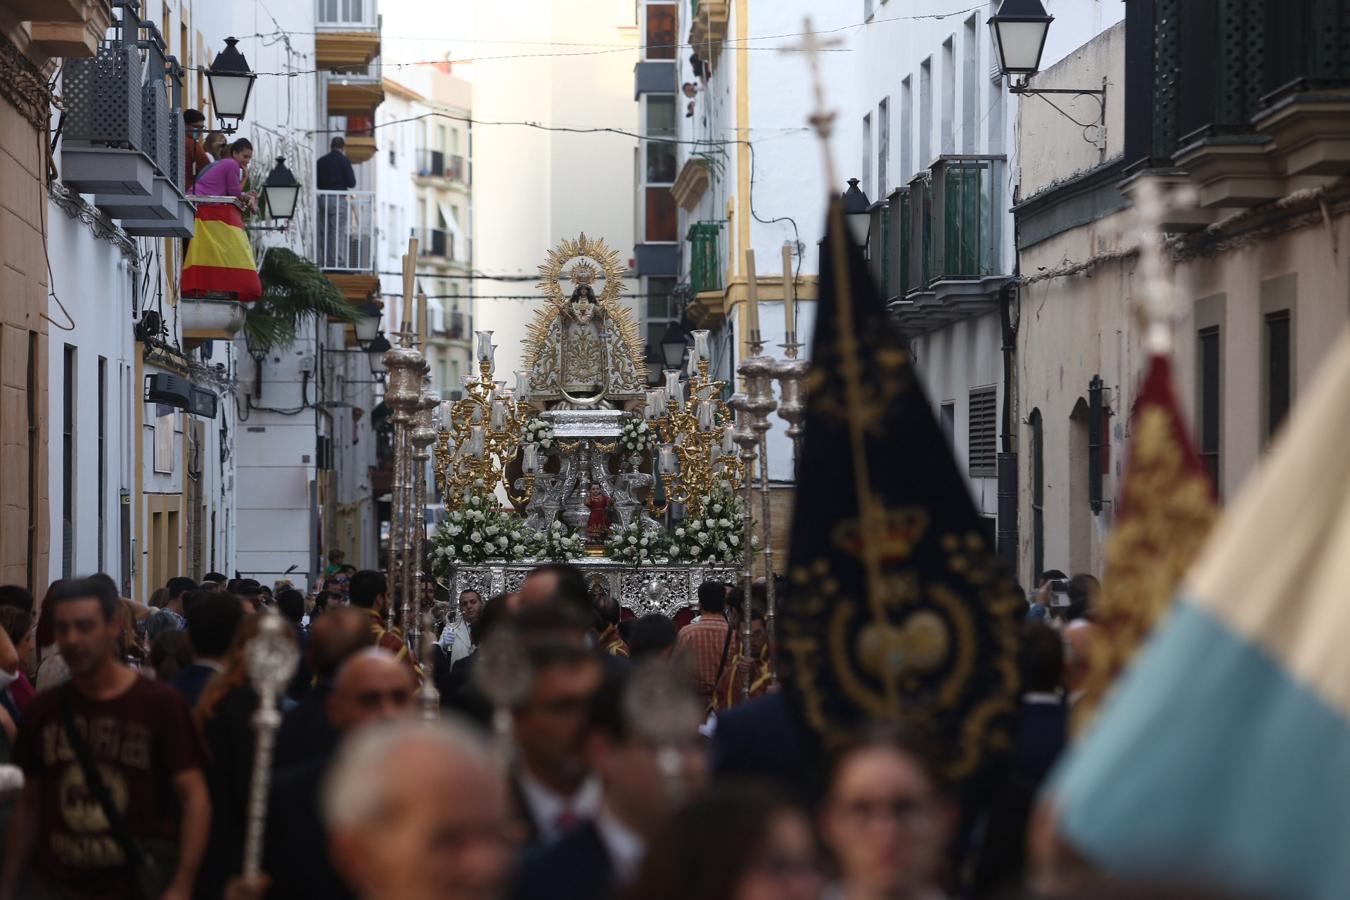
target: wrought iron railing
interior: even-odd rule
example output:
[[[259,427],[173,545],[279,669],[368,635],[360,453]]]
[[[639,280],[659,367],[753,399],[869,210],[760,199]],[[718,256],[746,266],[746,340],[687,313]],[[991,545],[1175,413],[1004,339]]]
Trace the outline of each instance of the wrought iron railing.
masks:
[[[373,270],[375,254],[376,216],[375,191],[316,191],[315,245],[317,266],[324,271],[367,272]]]

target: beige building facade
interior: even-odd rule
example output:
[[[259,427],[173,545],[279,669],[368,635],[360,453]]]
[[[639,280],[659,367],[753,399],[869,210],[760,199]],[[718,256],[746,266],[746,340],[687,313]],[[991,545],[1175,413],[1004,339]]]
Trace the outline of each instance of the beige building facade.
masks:
[[[1346,60],[1283,60],[1287,73],[1266,65],[1263,83],[1247,85],[1252,100],[1236,112],[1227,93],[1180,98],[1160,90],[1155,65],[1175,40],[1183,47],[1203,39],[1184,14],[1161,26],[1152,18],[1159,3],[1132,3],[1126,20],[1034,78],[1036,87],[1106,86],[1105,141],[1079,140],[1080,129],[1043,102],[1020,104],[1021,197],[1015,207],[1021,276],[1014,403],[1019,451],[1019,581],[1035,585],[1046,568],[1099,575],[1128,451],[1130,413],[1146,364],[1138,251],[1141,240],[1161,241],[1171,292],[1174,386],[1202,461],[1214,476],[1220,500],[1233,495],[1254,470],[1350,317],[1350,276],[1344,258],[1350,235],[1350,156],[1335,139],[1344,110],[1338,92],[1311,91],[1314,82],[1344,84]],[[1171,82],[1202,85],[1201,67],[1216,66],[1222,85],[1240,77],[1212,54],[1181,57]],[[1134,203],[1147,182],[1167,201],[1161,233],[1143,234]],[[1083,96],[1065,109],[1083,122],[1098,118],[1096,101]],[[1298,40],[1297,33],[1267,39]]]

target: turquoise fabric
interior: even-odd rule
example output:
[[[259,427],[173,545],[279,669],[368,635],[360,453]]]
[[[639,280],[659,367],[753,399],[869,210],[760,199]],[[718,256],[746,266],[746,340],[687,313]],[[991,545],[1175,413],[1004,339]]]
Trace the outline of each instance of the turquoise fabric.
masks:
[[[1350,720],[1290,677],[1277,660],[1204,611],[1182,601],[1157,637],[1145,648],[1090,732],[1058,767],[1049,788],[1061,813],[1061,833],[1091,860],[1119,874],[1187,875],[1298,900],[1342,900],[1350,896]]]

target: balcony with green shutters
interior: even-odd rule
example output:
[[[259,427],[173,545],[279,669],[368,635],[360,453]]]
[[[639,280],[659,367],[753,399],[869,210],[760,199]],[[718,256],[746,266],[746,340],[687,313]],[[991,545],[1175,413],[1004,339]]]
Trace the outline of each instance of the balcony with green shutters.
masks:
[[[886,219],[886,274],[885,282],[893,315],[907,329],[918,332],[932,330],[950,322],[996,310],[998,293],[1011,276],[1003,254],[1004,229],[1008,216],[1005,188],[1007,162],[1003,156],[975,155],[942,155],[930,168],[890,195]]]
[[[721,292],[723,288],[719,241],[721,223],[713,221],[692,223],[687,236],[690,263],[689,274],[690,296],[696,298],[699,294],[711,292]]]

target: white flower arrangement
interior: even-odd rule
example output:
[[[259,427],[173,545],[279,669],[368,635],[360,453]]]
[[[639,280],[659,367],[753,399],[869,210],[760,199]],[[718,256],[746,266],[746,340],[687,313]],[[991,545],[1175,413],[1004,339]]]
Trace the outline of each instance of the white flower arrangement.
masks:
[[[655,441],[656,436],[648,423],[640,418],[631,418],[623,425],[619,440],[619,448],[626,454],[644,454],[649,452]]]
[[[644,565],[676,558],[672,556],[670,542],[663,532],[652,532],[644,531],[639,520],[624,528],[615,528],[605,546],[605,554],[608,558],[637,565]]]
[[[554,429],[551,422],[536,416],[527,420],[522,427],[521,443],[534,443],[543,451],[551,450],[554,445]]]
[[[537,558],[553,561],[565,561],[585,555],[586,542],[580,534],[570,533],[562,521],[554,520],[546,530],[538,535],[531,554]]]
[[[729,565],[739,565],[743,556],[745,539],[746,515],[743,503],[726,481],[719,481],[701,502],[689,505],[698,512],[674,529],[670,558],[684,562]],[[757,538],[752,538],[752,548],[758,545]]]
[[[431,569],[438,574],[448,574],[455,566],[477,564],[492,559],[515,561],[523,559],[530,555],[535,539],[520,517],[503,509],[494,495],[479,488],[467,498],[463,504],[452,511],[436,531],[430,556]]]

